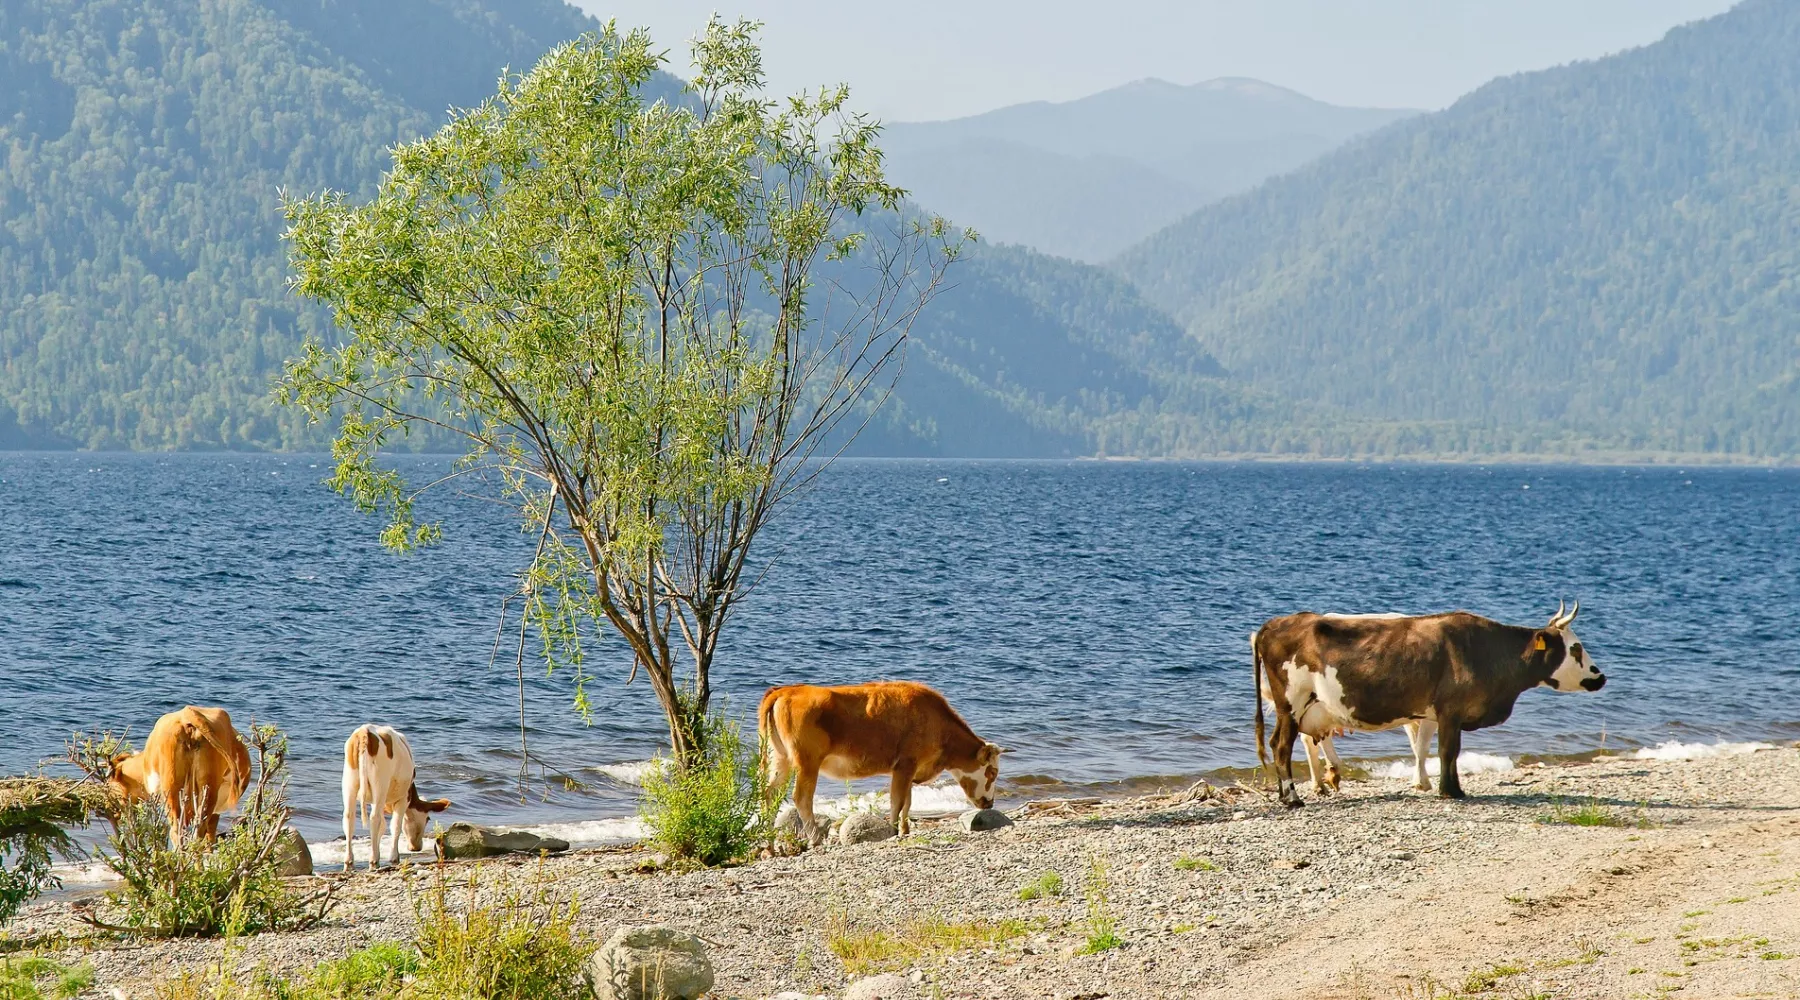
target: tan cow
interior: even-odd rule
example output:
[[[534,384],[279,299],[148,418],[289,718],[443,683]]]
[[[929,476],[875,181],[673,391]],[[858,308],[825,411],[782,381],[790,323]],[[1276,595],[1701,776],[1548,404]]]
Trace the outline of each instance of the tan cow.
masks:
[[[819,774],[845,780],[890,775],[890,818],[902,836],[910,830],[911,786],[928,782],[947,770],[953,774],[971,803],[980,808],[992,808],[1002,748],[979,737],[936,690],[913,682],[877,682],[839,687],[792,685],[769,689],[759,709],[759,732],[766,744],[774,787],[783,787],[790,776],[797,775],[793,796],[805,836],[818,840],[824,831],[814,820],[814,795]]]
[[[161,804],[169,820],[171,845],[179,848],[186,829],[192,827],[208,842],[216,838],[219,814],[235,807],[249,783],[251,768],[249,753],[224,709],[188,706],[160,717],[139,753],[114,756],[109,784],[128,806],[147,799]]]

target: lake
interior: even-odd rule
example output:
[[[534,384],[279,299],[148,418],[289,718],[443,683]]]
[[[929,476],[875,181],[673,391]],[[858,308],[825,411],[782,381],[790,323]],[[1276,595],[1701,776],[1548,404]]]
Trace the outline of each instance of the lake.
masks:
[[[1521,625],[1545,622],[1562,596],[1583,602],[1576,629],[1610,679],[1599,695],[1525,694],[1508,724],[1470,735],[1467,749],[1488,755],[1561,754],[1665,742],[1800,738],[1800,472],[1793,470],[1420,465],[898,461],[842,461],[760,541],[768,573],[731,628],[715,667],[715,687],[745,720],[770,684],[912,678],[940,687],[984,737],[1008,746],[1002,790],[1014,796],[1046,788],[1112,790],[1178,782],[1255,760],[1249,633],[1266,617],[1295,610],[1427,612],[1461,607]],[[0,771],[14,773],[56,756],[72,730],[128,729],[141,740],[160,713],[187,703],[224,705],[237,723],[276,722],[292,737],[292,800],[309,838],[336,835],[343,739],[360,722],[385,721],[408,734],[420,762],[420,790],[456,800],[449,818],[516,824],[580,824],[592,840],[636,810],[631,766],[657,753],[664,726],[646,682],[623,686],[631,661],[618,642],[593,657],[592,720],[571,710],[572,683],[526,651],[525,705],[531,752],[584,785],[519,784],[519,694],[512,631],[493,660],[500,606],[535,541],[498,505],[446,495],[423,511],[446,522],[443,545],[404,557],[378,547],[378,523],[320,484],[329,461],[310,456],[0,453]],[[1341,740],[1345,756],[1376,760],[1406,753],[1399,731]],[[411,475],[439,473],[442,459],[404,459]]]

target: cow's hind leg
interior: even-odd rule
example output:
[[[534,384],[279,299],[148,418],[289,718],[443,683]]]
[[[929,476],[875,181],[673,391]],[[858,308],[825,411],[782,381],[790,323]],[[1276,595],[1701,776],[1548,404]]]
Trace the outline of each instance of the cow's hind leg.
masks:
[[[1328,734],[1320,743],[1320,748],[1323,752],[1326,762],[1324,779],[1331,792],[1335,793],[1341,790],[1341,764],[1336,752],[1333,738]]]
[[[910,763],[903,763],[892,772],[890,788],[890,820],[900,837],[908,836],[911,828],[910,811],[914,769]]]
[[[1319,752],[1321,741],[1315,739],[1309,735],[1301,733],[1300,740],[1306,756],[1310,780],[1315,792],[1322,795],[1326,793],[1326,788],[1323,778]]]
[[[1293,748],[1298,735],[1297,723],[1291,712],[1278,710],[1271,745],[1275,770],[1278,778],[1280,802],[1294,809],[1303,804],[1294,785],[1293,774]]]
[[[1458,725],[1451,723],[1441,725],[1438,731],[1438,747],[1441,771],[1439,779],[1439,794],[1444,797],[1463,799],[1466,794],[1461,787],[1457,766],[1462,736],[1462,731]]]
[[[799,765],[794,790],[794,801],[801,823],[801,838],[810,845],[816,845],[823,842],[823,832],[815,819],[814,800],[818,776],[818,769],[817,765],[809,766],[802,760]]]

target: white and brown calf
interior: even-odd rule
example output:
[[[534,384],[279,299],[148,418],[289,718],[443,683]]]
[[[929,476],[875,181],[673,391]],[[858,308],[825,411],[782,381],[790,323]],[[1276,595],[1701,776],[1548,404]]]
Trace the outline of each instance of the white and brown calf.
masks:
[[[342,786],[344,806],[343,823],[346,843],[344,871],[354,869],[354,833],[359,812],[371,838],[372,868],[380,866],[382,858],[380,831],[384,813],[391,815],[391,857],[397,863],[402,832],[406,835],[409,851],[422,850],[424,829],[430,814],[442,811],[452,805],[448,799],[420,800],[416,786],[416,768],[409,744],[399,732],[387,726],[364,725],[355,730],[346,742]]]

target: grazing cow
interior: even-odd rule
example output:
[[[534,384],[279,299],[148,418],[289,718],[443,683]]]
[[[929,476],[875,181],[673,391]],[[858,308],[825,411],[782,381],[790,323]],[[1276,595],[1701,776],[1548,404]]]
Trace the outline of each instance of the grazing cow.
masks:
[[[371,868],[379,867],[382,860],[380,829],[384,813],[391,814],[391,853],[393,861],[399,861],[401,833],[405,832],[409,851],[421,851],[425,827],[430,814],[443,811],[452,804],[448,799],[421,800],[416,787],[416,767],[409,745],[402,734],[388,726],[363,725],[354,731],[345,744],[345,765],[342,780],[344,833],[346,841],[344,871],[354,869],[354,833],[359,810],[371,840]]]
[[[206,842],[216,839],[219,814],[235,807],[249,783],[251,768],[249,753],[224,709],[189,706],[162,716],[154,726],[141,752],[114,756],[108,783],[128,807],[139,801],[150,800],[161,804],[169,821],[171,847],[180,848],[186,830],[191,826]]]
[[[1463,732],[1504,723],[1521,693],[1538,685],[1565,692],[1600,690],[1606,681],[1570,628],[1580,606],[1559,612],[1541,629],[1506,625],[1465,612],[1410,617],[1297,614],[1271,619],[1256,633],[1252,643],[1257,685],[1274,706],[1275,730],[1266,747],[1263,698],[1257,698],[1256,729],[1259,760],[1272,750],[1283,801],[1293,807],[1301,803],[1292,783],[1292,746],[1302,733],[1322,741],[1338,730],[1381,730],[1417,720],[1437,728],[1441,796],[1463,797],[1456,766]],[[1410,732],[1420,773],[1429,730],[1422,724]]]
[[[936,690],[912,682],[879,682],[839,687],[792,685],[769,689],[759,708],[759,734],[766,742],[773,787],[780,788],[797,772],[793,797],[804,835],[816,840],[824,832],[814,819],[813,800],[819,774],[846,780],[890,775],[890,818],[902,836],[909,831],[912,785],[929,782],[947,769],[953,774],[973,806],[992,808],[1002,748],[979,737]]]

